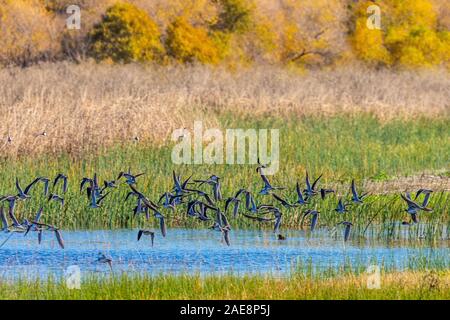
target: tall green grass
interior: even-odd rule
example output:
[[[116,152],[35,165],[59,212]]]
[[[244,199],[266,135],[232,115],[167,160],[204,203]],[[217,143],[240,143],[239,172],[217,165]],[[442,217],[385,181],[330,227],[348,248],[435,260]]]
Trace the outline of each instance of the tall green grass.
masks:
[[[383,123],[368,115],[337,117],[307,117],[294,120],[251,118],[235,118],[231,115],[224,115],[222,119],[221,128],[271,128],[280,129],[280,171],[270,178],[274,185],[283,185],[290,188],[280,194],[292,201],[295,197],[295,181],[304,184],[305,169],[314,177],[324,173],[319,186],[335,186],[340,197],[348,195],[351,178],[355,178],[359,186],[366,180],[393,176],[417,174],[426,171],[449,170],[450,136],[448,129],[450,120],[445,118],[430,120],[420,119],[404,121],[398,120]],[[152,199],[157,200],[160,194],[173,188],[171,174],[173,169],[185,178],[192,174],[197,178],[205,178],[213,173],[222,177],[222,192],[225,198],[230,196],[243,186],[257,194],[263,184],[253,165],[174,165],[171,161],[172,142],[159,147],[142,144],[130,143],[74,158],[64,155],[57,157],[43,156],[39,158],[5,159],[0,162],[0,194],[15,193],[15,177],[19,178],[23,187],[37,176],[55,177],[60,171],[69,175],[69,192],[65,195],[66,205],[61,209],[57,203],[48,203],[40,194],[39,187],[33,190],[33,199],[18,204],[17,216],[31,218],[40,206],[44,207],[43,221],[55,224],[64,229],[89,228],[127,228],[147,224],[142,217],[133,218],[132,209],[135,203],[122,201],[129,190],[126,185],[122,185],[105,199],[103,207],[99,209],[90,209],[88,199],[78,191],[81,178],[97,173],[101,179],[111,180],[117,178],[118,173],[131,167],[132,171],[147,173],[138,179],[138,188]],[[387,239],[398,239],[401,232],[399,222],[409,218],[404,211],[405,205],[398,194],[369,196],[364,205],[352,208],[351,213],[341,216],[333,212],[338,200],[336,196],[329,196],[325,200],[315,199],[312,205],[321,211],[320,225],[332,228],[336,223],[345,219],[354,222],[353,238],[372,236]],[[449,194],[445,191],[433,193],[430,205],[435,211],[428,213],[421,213],[419,218],[423,224],[409,228],[409,233],[413,239],[424,235],[430,239],[436,239],[448,234],[450,224],[448,212]],[[174,214],[166,211],[168,226],[194,227],[204,225],[185,216],[183,209]],[[302,212],[299,208],[284,211],[283,228],[299,228]],[[231,219],[232,226],[253,227],[256,223],[240,217],[235,220]],[[257,203],[275,203],[270,196],[257,196]]]
[[[13,283],[0,282],[0,299],[59,299],[63,300],[74,299],[194,299],[204,300],[209,299],[344,299],[438,299],[449,300],[450,292],[448,285],[450,275],[448,271],[441,271],[399,272],[382,273],[380,289],[372,289],[367,286],[367,274],[355,275],[347,274],[330,276],[312,277],[294,274],[286,278],[280,278],[273,276],[237,276],[233,275],[217,276],[183,275],[163,275],[152,277],[145,275],[131,275],[123,274],[119,276],[103,278],[97,276],[84,278],[79,289],[68,289],[65,282],[57,279],[37,280],[20,280]]]

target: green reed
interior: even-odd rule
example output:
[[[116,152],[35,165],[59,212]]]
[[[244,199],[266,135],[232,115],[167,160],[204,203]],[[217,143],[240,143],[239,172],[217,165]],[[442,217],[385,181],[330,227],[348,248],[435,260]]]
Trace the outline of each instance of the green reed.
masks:
[[[273,185],[289,186],[279,194],[291,201],[295,201],[295,182],[303,183],[306,169],[312,178],[324,173],[319,187],[333,186],[339,196],[349,199],[350,179],[355,178],[360,189],[364,181],[386,179],[394,176],[415,174],[427,171],[449,171],[449,160],[450,142],[448,130],[450,123],[449,119],[394,121],[382,123],[370,116],[326,117],[307,117],[295,120],[234,118],[230,115],[224,115],[220,124],[222,128],[280,128],[280,168],[277,174],[270,177]],[[3,159],[0,163],[0,194],[15,193],[15,177],[19,178],[23,187],[37,176],[55,177],[61,171],[69,176],[69,192],[65,195],[66,203],[63,209],[57,204],[48,202],[41,196],[41,185],[32,191],[33,196],[31,200],[19,203],[16,211],[19,218],[32,218],[40,206],[44,207],[43,221],[55,224],[64,229],[91,228],[128,228],[152,224],[142,217],[133,217],[132,210],[134,202],[123,202],[129,188],[123,183],[105,199],[102,208],[90,209],[86,196],[79,193],[79,184],[83,176],[93,176],[95,171],[102,181],[116,179],[119,172],[131,168],[133,172],[146,172],[144,176],[138,178],[138,188],[155,202],[163,192],[172,189],[172,169],[185,178],[192,174],[197,178],[206,178],[213,173],[222,177],[222,192],[225,198],[232,195],[242,186],[254,192],[258,203],[276,203],[271,197],[257,195],[262,185],[261,179],[255,171],[255,165],[174,165],[171,161],[172,141],[160,146],[131,142],[127,144],[122,143],[112,148],[86,153],[75,158],[68,155],[44,155],[37,158]],[[352,207],[344,216],[334,212],[338,199],[336,195],[327,196],[324,201],[314,198],[310,206],[292,209],[283,209],[283,228],[300,228],[300,222],[305,208],[317,208],[320,212],[319,225],[331,229],[340,221],[347,220],[354,224],[352,238],[374,237],[381,239],[399,239],[404,229],[399,222],[409,219],[403,201],[398,194],[369,195],[364,205]],[[434,211],[419,214],[420,224],[407,229],[407,237],[414,238],[438,239],[448,235],[449,227],[448,210],[449,192],[434,192],[430,204]],[[167,217],[168,227],[202,227],[206,225],[187,217],[182,206],[176,213],[163,210]],[[242,228],[259,227],[258,223],[239,217],[230,219],[232,226]],[[270,223],[261,227],[272,228]],[[306,219],[305,229],[309,223]]]

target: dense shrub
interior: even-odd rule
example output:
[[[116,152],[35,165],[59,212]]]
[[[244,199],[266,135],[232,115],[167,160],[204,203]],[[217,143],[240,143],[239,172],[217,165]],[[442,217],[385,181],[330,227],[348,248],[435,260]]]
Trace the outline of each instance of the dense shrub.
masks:
[[[168,54],[180,62],[199,62],[209,64],[215,64],[219,62],[220,58],[219,50],[214,41],[210,38],[206,29],[201,27],[195,27],[188,22],[186,18],[180,17],[168,26],[166,44]]]
[[[280,30],[278,47],[279,55],[279,60],[285,63],[298,66],[311,65],[318,65],[329,64],[338,59],[341,54],[346,50],[345,31],[345,22],[346,16],[345,3],[341,0],[332,2],[325,0],[318,0],[314,1],[302,0],[282,0],[281,3],[280,13],[277,20],[277,29]]]
[[[391,56],[384,43],[384,32],[380,29],[369,29],[367,26],[367,18],[368,20],[367,8],[372,5],[376,5],[377,3],[370,1],[364,1],[359,3],[358,3],[352,8],[353,12],[353,32],[350,39],[354,51],[357,57],[363,61],[371,65],[386,65],[391,63]]]
[[[424,67],[448,63],[450,47],[448,30],[439,30],[438,25],[437,12],[429,0],[386,0],[381,3],[382,21],[381,30],[371,30],[366,27],[367,14],[366,9],[370,4],[381,4],[369,1],[357,4],[354,8],[354,22],[351,39],[352,44],[357,57],[369,63],[382,64],[392,63],[402,67]]]
[[[214,27],[216,29],[227,32],[233,32],[242,33],[248,31],[252,27],[253,21],[253,13],[256,7],[254,3],[248,0],[216,0],[219,6],[219,12],[218,20]]]
[[[429,66],[438,64],[444,61],[446,52],[448,54],[450,48],[437,30],[437,16],[432,4],[429,0],[387,0],[388,10],[388,23],[386,33],[386,45],[389,49],[395,61],[400,65],[408,67]]]
[[[125,3],[117,3],[108,9],[103,17],[102,21],[96,25],[90,34],[90,38],[92,42],[92,55],[98,60],[111,59],[116,62],[120,62],[125,63],[133,61],[148,61],[156,59],[161,55],[163,48],[160,42],[160,33],[157,25],[151,19],[146,12],[131,4]]]

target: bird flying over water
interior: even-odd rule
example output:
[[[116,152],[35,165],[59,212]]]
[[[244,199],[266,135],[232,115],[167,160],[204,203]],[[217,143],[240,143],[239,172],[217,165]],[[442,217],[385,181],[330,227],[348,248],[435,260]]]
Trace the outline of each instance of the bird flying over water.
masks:
[[[363,202],[363,198],[367,196],[368,194],[367,192],[360,195],[359,196],[357,191],[354,179],[352,179],[351,188],[352,195],[352,199],[353,203],[358,204],[362,204]]]
[[[138,232],[137,239],[138,242],[141,239],[142,235],[150,236],[151,240],[151,244],[153,248],[154,242],[155,233],[153,231],[144,229],[140,229]]]
[[[260,190],[259,194],[263,195],[267,195],[269,194],[274,190],[278,190],[285,189],[284,187],[280,187],[274,186],[271,185],[268,179],[264,174],[260,173],[260,176],[264,184],[263,188]]]
[[[134,176],[131,172],[131,168],[129,168],[128,172],[120,172],[116,180],[120,180],[123,176],[126,180],[125,182],[130,185],[135,184],[136,184],[136,179],[140,176],[144,175],[145,173],[134,174]]]
[[[59,181],[62,181],[63,183],[62,193],[66,193],[68,189],[68,180],[67,176],[61,173],[59,173],[55,178],[53,184],[53,189],[57,185]]]
[[[341,221],[343,222],[339,222],[336,226],[340,225],[344,225],[345,226],[344,231],[344,241],[346,241],[348,240],[350,236],[350,232],[351,228],[353,225],[351,222],[345,221]]]
[[[403,194],[400,194],[403,200],[407,203],[408,207],[405,211],[409,213],[413,222],[416,223],[418,222],[417,215],[420,210],[428,212],[432,211],[432,209],[424,206],[420,205],[412,200],[411,199],[409,194],[407,193],[405,197]]]
[[[347,208],[349,204],[343,203],[342,198],[340,198],[336,209],[334,209],[335,211],[339,213],[343,213],[348,212]]]
[[[113,272],[112,263],[113,265],[113,260],[110,256],[100,252],[98,253],[97,262],[103,263],[107,263],[109,265],[111,272]]]
[[[313,232],[317,224],[320,212],[316,210],[306,210],[302,218],[301,223],[301,228],[303,228],[303,223],[306,217],[311,216],[311,221],[310,230]]]
[[[305,179],[306,185],[306,189],[304,189],[304,192],[308,199],[309,198],[315,196],[317,193],[316,189],[315,189],[318,182],[321,178],[323,174],[322,174],[315,180],[314,181],[312,185],[310,183],[308,171],[306,171],[306,175]]]

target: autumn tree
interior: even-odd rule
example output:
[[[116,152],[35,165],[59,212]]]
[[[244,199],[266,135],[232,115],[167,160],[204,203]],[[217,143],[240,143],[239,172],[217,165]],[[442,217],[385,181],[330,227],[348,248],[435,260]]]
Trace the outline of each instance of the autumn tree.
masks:
[[[56,30],[54,18],[45,8],[40,1],[34,0],[0,0],[0,64],[16,64],[24,67],[41,60],[49,60],[54,58],[59,52],[59,36]]]
[[[100,23],[96,24],[89,35],[92,42],[92,55],[98,60],[110,59],[115,62],[126,63],[134,61],[147,61],[154,60],[161,56],[163,51],[163,47],[160,41],[160,32],[155,22],[150,18],[146,12],[129,3],[118,3],[107,9]]]
[[[219,62],[220,56],[218,49],[213,40],[209,37],[207,29],[199,26],[195,27],[184,17],[178,17],[168,28],[166,38],[167,53],[176,60],[186,63],[199,62],[209,64],[215,64]]]
[[[426,67],[449,63],[450,46],[448,30],[442,29],[439,23],[436,9],[431,1],[427,0],[385,0],[383,1],[366,1],[359,3],[353,7],[353,26],[351,30],[351,42],[356,55],[363,60],[370,63],[392,64],[401,67]],[[377,30],[371,30],[365,25],[368,18],[367,9],[370,5],[378,5],[381,10],[381,28]]]
[[[362,1],[357,3],[353,3],[351,6],[352,15],[349,23],[351,32],[350,41],[354,52],[357,58],[372,66],[387,65],[391,64],[391,55],[385,45],[385,34],[381,28],[381,20],[383,9],[378,6],[381,4],[371,1]],[[368,22],[370,15],[379,14],[380,28],[373,26],[369,29]],[[380,8],[380,12],[369,12],[368,9],[374,6]]]
[[[274,15],[277,24],[276,29],[279,30],[279,40],[278,44],[279,58],[284,64],[311,65],[317,65],[328,64],[339,57],[346,47],[345,31],[346,29],[345,24],[347,16],[344,1],[335,1],[319,0],[315,1],[301,0],[280,0],[280,6],[278,14]]]

